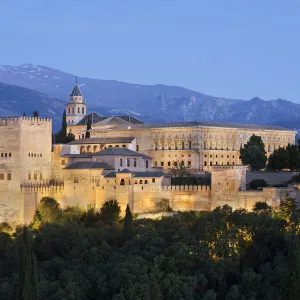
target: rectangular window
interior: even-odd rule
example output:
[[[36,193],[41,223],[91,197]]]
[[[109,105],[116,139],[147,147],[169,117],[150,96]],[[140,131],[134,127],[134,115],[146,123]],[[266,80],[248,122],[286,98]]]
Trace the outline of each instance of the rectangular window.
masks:
[[[152,183],[155,183],[155,178],[152,178]]]
[[[134,167],[137,167],[137,160],[138,159],[134,158]]]
[[[84,138],[84,134],[82,134],[82,138]]]
[[[207,166],[207,161],[204,161],[204,166]]]
[[[175,144],[175,150],[178,150],[178,145],[176,141]]]
[[[65,160],[62,160],[61,163],[61,165],[65,165]]]
[[[78,115],[80,112],[80,108],[78,106]]]
[[[127,167],[130,167],[130,158],[127,158]]]
[[[192,148],[192,142],[190,140],[188,144],[189,150],[193,149]]]
[[[154,163],[153,163],[156,168],[157,166],[157,162],[155,160]]]
[[[161,166],[163,167],[164,166],[164,162],[161,162]]]
[[[0,173],[0,180],[4,180],[4,173]]]
[[[74,114],[74,106],[72,109],[72,113]]]
[[[139,151],[139,145],[136,145],[136,151]]]
[[[120,165],[122,168],[123,163],[122,158],[120,158]]]
[[[82,107],[82,114],[84,114],[84,107]]]
[[[42,177],[42,173],[40,173],[40,180],[44,179]]]
[[[28,180],[31,180],[31,173],[28,173]]]
[[[74,183],[79,183],[79,181],[78,177],[74,177]]]
[[[204,149],[206,149],[206,144],[205,140],[203,145]]]
[[[38,174],[34,173],[34,180],[37,180],[37,175]]]
[[[182,150],[186,149],[185,148],[185,145],[183,141],[181,146]]]
[[[188,167],[191,167],[191,161],[188,161]]]
[[[7,180],[11,180],[11,173],[8,173],[7,176]]]
[[[149,162],[150,161],[146,160],[146,168],[150,167],[149,166]]]

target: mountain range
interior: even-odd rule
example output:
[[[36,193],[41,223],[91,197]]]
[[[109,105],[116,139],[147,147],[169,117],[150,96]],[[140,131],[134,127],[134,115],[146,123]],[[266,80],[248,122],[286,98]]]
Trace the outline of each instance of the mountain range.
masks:
[[[131,114],[147,122],[178,121],[208,121],[263,124],[279,125],[294,129],[300,128],[300,105],[286,100],[280,99],[267,101],[256,97],[249,100],[221,98],[207,95],[191,90],[176,86],[169,86],[160,84],[154,85],[144,85],[128,83],[112,80],[106,80],[78,77],[78,83],[83,94],[87,101],[89,111],[95,111],[103,115],[114,114]],[[37,109],[41,115],[52,117],[55,128],[60,123],[62,112],[66,101],[75,83],[75,76],[52,68],[28,63],[17,66],[0,65],[0,115],[30,114]]]

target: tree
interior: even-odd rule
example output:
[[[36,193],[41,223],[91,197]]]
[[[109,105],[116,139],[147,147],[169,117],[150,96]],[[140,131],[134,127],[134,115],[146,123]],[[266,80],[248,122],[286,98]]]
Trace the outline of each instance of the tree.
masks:
[[[119,220],[120,216],[121,209],[116,200],[109,200],[104,203],[100,210],[101,212],[101,217],[104,223],[111,225],[115,223]]]
[[[87,120],[87,126],[86,131],[85,138],[90,138],[90,130],[92,127],[92,125],[90,117],[88,117]]]
[[[17,291],[16,295],[16,299],[21,300],[39,300],[38,291],[37,271],[36,264],[36,260],[34,255],[30,248],[29,238],[28,233],[28,228],[25,226],[19,229],[18,244],[19,268],[19,275]]]
[[[126,240],[131,240],[133,235],[133,219],[132,214],[130,210],[129,205],[127,204],[125,217],[124,220],[123,233]]]
[[[33,117],[38,118],[39,116],[38,111],[34,111],[33,113]]]
[[[292,170],[298,170],[300,167],[300,152],[297,146],[295,145],[288,144],[288,145],[286,148],[287,151],[289,155],[289,159],[288,168]]]
[[[266,202],[262,202],[262,201],[260,202],[256,202],[253,208],[253,212],[260,213],[269,213],[267,214],[271,213],[272,209],[271,206],[269,206]]]
[[[60,206],[58,202],[54,199],[50,197],[43,197],[40,202],[38,206],[37,210],[33,218],[32,224],[30,225],[34,228],[38,228],[39,227],[41,223],[49,223],[58,222],[61,218],[62,214]]]
[[[292,235],[289,248],[288,255],[288,262],[287,271],[285,275],[285,279],[283,281],[282,290],[282,295],[281,300],[293,300],[300,299],[300,287],[299,283],[300,279],[300,247],[299,236],[295,234],[295,228],[293,225]]]
[[[262,139],[260,136],[252,135],[247,143],[240,150],[240,158],[242,162],[244,165],[248,165],[250,166],[252,170],[259,170],[265,167],[266,165],[267,158],[266,153]]]
[[[67,125],[66,116],[66,112],[65,109],[63,113],[62,124],[61,128],[55,135],[55,142],[58,143],[68,143],[74,140],[75,140],[75,136],[71,133],[71,130],[67,135]]]
[[[292,198],[288,196],[288,193],[284,198],[280,200],[279,209],[279,214],[278,212],[279,217],[280,217],[288,221],[290,221],[293,213],[296,210],[297,206],[295,199]]]
[[[172,167],[168,169],[170,170],[168,172],[170,176],[175,177],[185,177],[189,175],[189,173],[188,173],[183,160],[178,159],[172,162]]]
[[[272,170],[280,170],[285,168],[289,168],[290,162],[290,158],[289,151],[286,149],[281,147],[277,149],[270,155],[270,156],[268,160],[268,168]]]

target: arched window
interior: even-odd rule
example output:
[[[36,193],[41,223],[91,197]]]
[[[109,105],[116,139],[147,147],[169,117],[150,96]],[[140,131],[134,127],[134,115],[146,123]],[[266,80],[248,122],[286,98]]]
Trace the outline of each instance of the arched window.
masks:
[[[119,145],[114,146],[117,148],[119,148]]]
[[[126,145],[122,145],[123,148],[126,148]]]
[[[78,115],[80,112],[80,108],[78,106]]]
[[[82,107],[82,114],[84,114],[84,107]]]
[[[127,158],[127,167],[130,167],[130,158]]]
[[[138,182],[139,181],[135,180],[135,184],[138,184]]]
[[[80,147],[80,152],[81,154],[85,153],[85,147],[83,146]]]
[[[120,181],[120,185],[125,185],[125,180],[122,178]]]
[[[112,146],[113,145],[109,145],[108,148],[111,148]]]
[[[137,167],[137,160],[138,159],[134,158],[134,167]]]
[[[68,109],[68,113],[70,114],[71,113],[70,106]]]
[[[97,152],[97,147],[96,144],[93,148],[93,152]]]
[[[144,184],[148,184],[148,181],[146,180],[145,179]]]
[[[74,106],[72,109],[72,113],[74,114]]]
[[[138,182],[141,184],[143,184],[143,181],[141,180]]]
[[[121,157],[120,159],[120,164],[121,168],[123,164],[123,161]]]
[[[87,153],[90,153],[91,152],[91,148],[90,144],[87,148]]]

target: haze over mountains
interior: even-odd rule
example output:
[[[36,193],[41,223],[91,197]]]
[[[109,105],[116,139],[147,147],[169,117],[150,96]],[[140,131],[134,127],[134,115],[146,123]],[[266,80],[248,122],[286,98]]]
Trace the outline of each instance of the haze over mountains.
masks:
[[[95,111],[103,115],[112,114],[132,114],[148,122],[171,121],[208,121],[231,122],[280,125],[290,128],[300,128],[300,105],[286,100],[281,99],[266,101],[256,97],[250,100],[218,98],[180,87],[161,85],[143,85],[120,82],[115,80],[104,80],[78,77],[78,83],[87,102],[89,111]],[[26,63],[19,66],[0,66],[0,115],[14,115],[23,113],[32,114],[33,110],[38,110],[41,115],[53,117],[55,126],[59,124],[65,103],[75,83],[75,76],[55,69]]]

